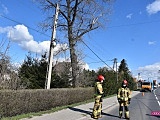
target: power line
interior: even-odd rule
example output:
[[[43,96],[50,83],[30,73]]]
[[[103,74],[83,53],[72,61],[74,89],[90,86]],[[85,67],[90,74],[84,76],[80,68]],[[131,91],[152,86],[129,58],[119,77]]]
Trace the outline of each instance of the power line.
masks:
[[[29,26],[25,25],[26,27],[32,30],[44,35],[48,37],[52,37],[48,35],[33,28]],[[24,24],[22,23],[21,23],[8,17],[1,14],[0,15],[0,16],[4,18],[9,20],[18,24]]]
[[[105,54],[107,51],[109,57],[110,56],[114,56],[107,50],[103,48],[103,46],[98,43],[100,42],[98,42],[93,39],[92,40],[91,42],[90,40],[85,42],[88,42],[86,44],[90,45],[90,47],[94,48],[99,51],[100,53],[104,53],[104,50],[105,50]],[[100,46],[102,47],[97,47],[97,45]],[[99,49],[100,50],[98,50],[98,49]]]
[[[139,25],[152,23],[159,22],[160,22],[160,20],[157,20],[155,21],[142,22],[138,23],[128,24],[124,25],[126,24],[122,25],[108,26],[108,28],[122,27],[123,27],[127,26],[125,27],[130,26]],[[21,23],[8,17],[1,14],[0,15],[0,16],[4,18],[9,20],[18,24],[24,24],[22,23]],[[52,37],[51,36],[37,30],[31,27],[26,25],[29,29],[33,29],[32,30],[42,34],[48,37]]]
[[[126,24],[122,25],[108,26],[108,28],[122,27],[123,27],[127,26],[125,27],[130,26],[139,25],[152,23],[159,22],[160,22],[160,20],[157,20],[155,21],[142,22],[138,23],[128,24],[124,25]],[[21,23],[8,17],[1,14],[0,15],[0,16],[4,18],[9,20],[18,24],[24,24],[22,23]],[[26,27],[27,27],[32,30],[44,35],[48,37],[52,37],[51,36],[37,30],[31,27],[26,25]]]
[[[98,58],[106,65],[112,70],[115,71],[107,64],[106,63],[106,62],[101,59],[89,46],[82,40],[82,41],[86,46],[89,50],[91,50],[94,55]]]
[[[103,61],[95,61],[97,62],[91,62],[87,64],[97,63],[101,63]],[[110,61],[114,61],[112,60],[107,60],[105,61],[104,62]]]

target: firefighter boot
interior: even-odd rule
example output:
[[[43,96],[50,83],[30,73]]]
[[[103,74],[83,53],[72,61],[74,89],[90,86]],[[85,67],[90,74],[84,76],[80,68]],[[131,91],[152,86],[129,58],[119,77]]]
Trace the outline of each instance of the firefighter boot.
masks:
[[[122,115],[123,111],[119,111],[119,118],[123,119],[122,118]]]
[[[102,118],[102,116],[100,112],[98,112],[97,116],[98,118]]]
[[[93,115],[92,113],[91,118],[96,119],[98,119],[98,117]]]
[[[129,120],[129,111],[126,111],[125,114],[125,119]]]
[[[96,119],[98,119],[98,114],[97,110],[93,110],[93,112],[91,116],[91,118]]]

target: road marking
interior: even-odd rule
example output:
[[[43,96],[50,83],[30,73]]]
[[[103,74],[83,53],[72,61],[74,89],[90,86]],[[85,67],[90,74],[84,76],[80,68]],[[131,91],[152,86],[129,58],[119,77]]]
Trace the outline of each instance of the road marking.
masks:
[[[158,101],[159,106],[160,106],[160,102]]]
[[[160,108],[160,103],[155,93],[155,89],[153,92],[158,103],[158,104]]]

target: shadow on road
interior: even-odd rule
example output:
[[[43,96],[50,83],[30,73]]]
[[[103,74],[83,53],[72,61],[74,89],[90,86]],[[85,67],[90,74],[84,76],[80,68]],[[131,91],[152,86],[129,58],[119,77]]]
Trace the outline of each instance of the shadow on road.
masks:
[[[160,118],[160,116],[158,115],[153,115],[147,114],[145,115],[150,116]]]
[[[90,115],[92,114],[92,112],[84,110],[77,108],[72,107],[68,107],[69,109],[75,111],[83,113]]]
[[[119,118],[119,116],[114,115],[102,112],[102,116],[103,115],[114,117]]]
[[[83,113],[90,115],[93,113],[91,111],[87,111],[82,109],[72,107],[68,107],[69,109],[75,111]],[[119,116],[114,115],[102,112],[102,115],[108,116],[112,117],[119,118]]]

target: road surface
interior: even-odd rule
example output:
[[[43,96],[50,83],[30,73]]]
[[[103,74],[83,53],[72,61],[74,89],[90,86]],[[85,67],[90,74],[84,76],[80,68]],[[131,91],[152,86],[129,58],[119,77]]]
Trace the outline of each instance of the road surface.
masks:
[[[144,97],[141,92],[133,97],[132,98],[131,103],[129,107],[130,115],[130,120],[160,120],[160,101],[159,103],[160,99],[160,88],[152,92],[144,92]],[[107,110],[107,109],[103,111],[103,118],[99,119],[100,120],[121,120],[118,117],[118,104],[116,104],[111,110]],[[153,113],[157,114],[159,115],[152,115]]]

